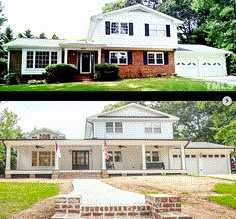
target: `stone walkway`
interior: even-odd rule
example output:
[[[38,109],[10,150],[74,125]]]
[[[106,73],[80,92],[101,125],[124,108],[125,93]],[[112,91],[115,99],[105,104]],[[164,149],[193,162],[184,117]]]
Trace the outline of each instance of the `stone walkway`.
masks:
[[[135,193],[121,190],[113,187],[95,179],[76,179],[73,181],[74,189],[68,196],[73,195],[81,195],[81,204],[84,205],[109,205],[141,205],[145,205],[145,195]]]

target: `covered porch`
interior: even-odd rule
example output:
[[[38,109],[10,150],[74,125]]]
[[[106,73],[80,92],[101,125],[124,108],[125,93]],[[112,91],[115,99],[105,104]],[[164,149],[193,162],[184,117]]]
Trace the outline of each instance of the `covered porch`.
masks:
[[[55,140],[5,140],[4,144],[6,147],[6,171],[5,173],[7,178],[18,177],[41,177],[68,178],[91,177],[100,177],[116,175],[138,175],[161,174],[181,174],[186,173],[185,154],[185,147],[189,141],[185,140],[57,140],[61,153],[61,157],[56,156],[55,149]],[[179,159],[181,164],[177,170],[174,164],[172,151],[179,150],[180,155]],[[17,155],[16,160],[16,168],[11,170],[11,150],[15,151]]]

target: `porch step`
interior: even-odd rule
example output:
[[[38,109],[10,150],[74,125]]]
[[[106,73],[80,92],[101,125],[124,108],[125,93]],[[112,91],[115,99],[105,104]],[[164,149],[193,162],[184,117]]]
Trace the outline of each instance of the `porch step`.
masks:
[[[171,219],[169,218],[174,219],[192,219],[192,217],[182,213],[178,212],[166,212],[162,213],[158,213],[158,219]]]
[[[83,74],[85,75],[81,74],[77,74],[75,77],[75,81],[86,82],[90,82],[94,81],[93,74]]]

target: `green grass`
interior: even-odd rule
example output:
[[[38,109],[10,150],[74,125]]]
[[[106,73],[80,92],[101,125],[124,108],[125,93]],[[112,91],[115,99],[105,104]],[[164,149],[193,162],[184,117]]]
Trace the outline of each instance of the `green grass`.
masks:
[[[141,189],[140,188],[139,193],[146,194],[157,194],[160,192],[153,190],[149,190]]]
[[[8,182],[1,182],[0,185],[0,218],[6,218],[13,214],[25,209],[29,208],[31,206],[35,203],[41,200],[57,195],[59,192],[59,187],[57,184],[49,183],[28,183]]]
[[[236,183],[232,183],[234,184],[219,184],[215,185],[215,186],[212,191],[218,193],[218,194],[222,194],[222,196],[211,196],[207,197],[210,198],[208,199],[222,205],[232,208],[236,209]]]
[[[135,79],[131,79],[121,80],[113,82],[94,82],[84,83],[78,82],[58,84],[29,85],[26,84],[10,86],[0,86],[0,91],[231,91],[236,90],[236,86],[234,86],[213,82],[209,82],[201,80],[185,78],[179,77],[174,78],[151,78]]]

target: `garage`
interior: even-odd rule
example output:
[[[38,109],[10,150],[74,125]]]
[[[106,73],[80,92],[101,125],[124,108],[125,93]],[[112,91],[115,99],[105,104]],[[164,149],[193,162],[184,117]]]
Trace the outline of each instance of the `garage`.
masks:
[[[175,53],[175,71],[178,76],[187,77],[221,77],[227,75],[226,62],[226,57],[232,53],[226,50],[213,48],[208,46],[200,45],[190,45],[180,44],[178,48]]]

